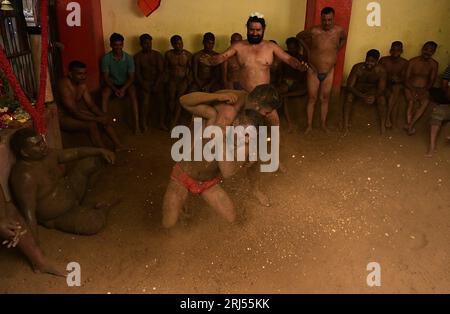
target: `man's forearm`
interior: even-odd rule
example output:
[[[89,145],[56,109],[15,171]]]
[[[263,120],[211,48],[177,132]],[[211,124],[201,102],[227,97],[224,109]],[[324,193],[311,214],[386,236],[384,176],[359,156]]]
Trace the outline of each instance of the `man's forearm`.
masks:
[[[104,79],[104,80],[108,87],[110,87],[115,93],[117,90],[117,89],[115,85],[113,83],[109,77],[110,76],[106,76]]]
[[[221,54],[219,55],[211,56],[207,58],[206,57],[207,63],[207,65],[212,66],[216,66],[221,64],[227,60],[228,59],[225,55]]]
[[[183,107],[188,110],[193,107],[197,106],[201,104],[205,105],[206,104],[210,104],[218,100],[219,95],[218,94],[199,92],[195,92],[183,96],[180,98],[180,102]]]
[[[80,148],[68,149],[60,151],[58,155],[59,159],[59,162],[64,163],[70,162],[85,158],[90,157],[100,156],[102,153],[102,149],[98,148],[90,147],[82,147]]]

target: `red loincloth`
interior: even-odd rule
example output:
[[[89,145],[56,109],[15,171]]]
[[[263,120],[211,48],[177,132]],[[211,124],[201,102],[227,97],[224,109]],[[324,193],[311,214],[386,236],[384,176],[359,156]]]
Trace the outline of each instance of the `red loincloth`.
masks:
[[[181,169],[180,164],[177,163],[174,167],[171,176],[172,179],[178,182],[184,186],[187,190],[193,194],[199,195],[216,185],[220,183],[220,178],[216,178],[206,181],[199,181],[195,180],[188,175]]]

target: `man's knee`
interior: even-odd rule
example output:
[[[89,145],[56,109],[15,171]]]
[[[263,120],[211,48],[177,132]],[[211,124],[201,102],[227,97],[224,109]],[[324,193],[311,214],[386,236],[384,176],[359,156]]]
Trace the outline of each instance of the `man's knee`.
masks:
[[[318,97],[317,93],[309,93],[308,96],[308,101],[311,105],[311,103],[315,104],[317,102],[318,98]]]
[[[322,104],[327,103],[328,103],[330,99],[330,95],[329,93],[325,93],[320,95],[320,100]]]
[[[100,210],[91,210],[88,214],[87,212],[86,222],[82,224],[84,225],[77,226],[77,234],[82,235],[87,235],[85,236],[93,235],[97,234],[105,228],[106,224],[106,215]]]

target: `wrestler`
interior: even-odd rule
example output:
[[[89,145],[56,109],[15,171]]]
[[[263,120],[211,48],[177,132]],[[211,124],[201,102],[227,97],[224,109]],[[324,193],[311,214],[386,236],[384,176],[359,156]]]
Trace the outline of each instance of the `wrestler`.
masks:
[[[187,93],[190,82],[190,71],[192,60],[192,54],[183,48],[183,41],[180,35],[174,35],[170,40],[173,49],[166,52],[165,57],[165,66],[169,79],[168,87],[169,97],[169,105],[172,117],[171,122],[171,128],[179,123],[181,113],[181,107],[179,103],[179,98],[183,95]]]
[[[181,97],[180,101],[183,107],[192,114],[206,119],[209,121],[215,121],[214,125],[224,127],[233,125],[237,116],[242,110],[247,109],[255,110],[264,117],[266,124],[268,124],[267,118],[276,110],[281,106],[279,95],[276,89],[272,86],[268,84],[263,84],[258,86],[250,93],[244,91],[230,90],[225,90],[212,93],[191,93]],[[263,206],[270,206],[270,201],[266,194],[262,192],[261,181],[261,177],[257,165],[248,168],[247,173],[251,182],[254,195]]]
[[[306,63],[303,63],[297,59],[292,57],[273,42],[263,40],[266,28],[266,22],[263,16],[256,12],[250,16],[247,22],[247,40],[243,40],[235,43],[223,53],[216,56],[202,58],[200,61],[210,65],[218,65],[235,56],[236,56],[240,67],[239,83],[241,88],[250,93],[257,85],[267,84],[271,83],[270,70],[276,56],[283,62],[298,70],[306,71],[307,67]],[[280,125],[279,118],[277,111],[273,111],[269,118],[272,125]]]
[[[141,114],[140,112],[141,126],[144,132],[148,130],[149,124],[149,115],[158,114],[159,126],[161,130],[168,130],[165,125],[166,113],[166,107],[163,103],[163,97],[164,59],[160,52],[152,49],[152,43],[153,39],[151,35],[147,34],[140,35],[140,42],[142,50],[134,56],[136,71],[136,83],[140,92]],[[157,110],[155,105],[159,105]]]
[[[99,203],[94,206],[83,205],[85,195],[92,177],[97,174],[105,162],[114,163],[116,154],[104,149],[94,148],[80,148],[61,150],[55,150],[49,149],[44,139],[33,130],[24,128],[15,132],[11,138],[10,143],[11,149],[15,154],[17,161],[11,169],[10,180],[11,191],[15,202],[34,238],[38,240],[37,229],[38,223],[48,228],[54,228],[65,232],[83,235],[92,235],[97,233],[105,226],[108,211],[112,205],[104,202]],[[73,166],[65,175],[61,169],[61,165],[68,164]]]
[[[347,90],[348,90],[344,107],[344,134],[346,135],[349,131],[350,116],[354,102],[361,101],[366,105],[376,105],[379,119],[380,121],[380,133],[385,134],[385,122],[386,102],[384,97],[386,85],[386,71],[378,62],[380,55],[378,50],[372,49],[367,52],[365,62],[359,63],[353,66],[347,84]]]
[[[203,43],[204,49],[194,54],[192,59],[193,67],[193,76],[194,80],[191,88],[191,92],[197,91],[210,92],[216,91],[220,89],[219,82],[220,84],[220,68],[216,66],[212,67],[204,64],[199,61],[201,57],[208,56],[213,56],[219,54],[213,50],[215,43],[215,35],[209,32],[204,34]]]
[[[441,128],[443,123],[450,121],[450,65],[449,65],[443,75],[442,80],[442,84],[440,89],[432,89],[430,93],[434,103],[436,104],[432,111],[431,118],[430,141],[429,149],[426,157],[432,157],[436,150],[436,145],[437,137]],[[447,136],[447,140],[450,140],[450,136]]]
[[[58,109],[60,123],[62,130],[70,132],[84,132],[88,133],[94,146],[102,148],[106,148],[101,135],[101,131],[105,132],[113,142],[116,152],[122,151],[127,149],[120,141],[112,125],[113,121],[108,115],[100,110],[93,100],[86,84],[87,68],[85,64],[79,61],[72,61],[69,65],[69,72],[68,76],[61,79],[58,83],[58,91],[60,99]]]
[[[225,89],[240,89],[239,83],[239,79],[240,67],[236,56],[235,56],[225,61],[222,65],[222,76]],[[234,33],[231,37],[230,44],[232,45],[237,42],[243,40],[242,35],[238,33]]]
[[[115,33],[110,36],[110,45],[112,50],[103,57],[101,63],[101,69],[103,76],[104,85],[102,89],[102,109],[105,114],[108,110],[108,105],[111,94],[119,98],[123,98],[127,95],[129,95],[131,102],[134,121],[134,133],[139,135],[139,118],[138,103],[135,86],[134,87],[135,71],[135,66],[133,58],[127,53],[123,51],[124,43],[124,37],[119,34]]]
[[[401,57],[403,50],[403,44],[399,40],[392,43],[390,51],[390,56],[387,56],[380,59],[379,63],[385,68],[387,76],[386,97],[388,100],[388,110],[386,118],[386,128],[396,127],[396,123],[398,119],[398,101],[404,86],[404,82],[407,66],[408,68],[408,61]]]
[[[406,73],[405,84],[405,95],[408,102],[407,117],[407,123],[405,129],[409,135],[413,135],[416,131],[414,126],[422,116],[430,102],[429,93],[437,78],[438,69],[439,65],[437,61],[432,58],[437,48],[437,43],[430,41],[423,46],[421,55],[410,60]],[[419,105],[417,109],[415,108],[417,103]]]
[[[321,104],[321,126],[324,131],[328,132],[327,121],[329,102],[334,78],[334,68],[336,63],[339,50],[344,47],[346,43],[347,35],[343,27],[335,24],[335,13],[334,9],[330,7],[326,7],[321,12],[321,25],[313,27],[299,33],[297,37],[303,47],[310,66],[307,74],[308,94],[307,115],[308,125],[305,134],[312,132],[315,106],[319,97]]]
[[[165,194],[163,202],[163,227],[168,228],[175,226],[183,209],[189,194],[199,195],[219,214],[230,223],[236,222],[236,212],[232,201],[230,197],[220,185],[222,178],[226,179],[232,176],[248,162],[244,161],[202,161],[198,162],[194,161],[181,161],[174,166],[171,176],[171,179]],[[244,126],[242,127],[255,126],[257,130],[263,120],[257,112],[252,110],[245,110],[235,119],[234,126]],[[215,125],[214,117],[207,120],[207,125]],[[248,143],[247,141],[245,152],[248,160]],[[226,94],[221,94],[222,100],[228,99]],[[232,101],[234,94],[230,94],[228,101]],[[234,150],[237,151],[237,145]]]
[[[306,95],[307,93],[306,73],[294,69],[290,67],[283,64],[281,68],[281,76],[279,85],[278,89],[281,96],[283,100],[284,110],[288,126],[288,131],[290,134],[293,130],[292,120],[288,104],[287,98],[292,97],[300,97]],[[301,53],[301,47],[298,40],[294,37],[291,37],[286,40],[287,52],[288,54],[302,62],[306,62],[305,57]]]

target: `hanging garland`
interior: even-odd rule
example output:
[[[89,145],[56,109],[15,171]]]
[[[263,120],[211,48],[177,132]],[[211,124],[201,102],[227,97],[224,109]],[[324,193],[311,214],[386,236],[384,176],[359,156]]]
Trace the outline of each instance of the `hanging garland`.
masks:
[[[45,111],[45,99],[47,78],[48,64],[48,13],[47,0],[40,0],[41,31],[41,54],[40,75],[38,95],[35,108],[25,94],[13,71],[13,70],[7,58],[3,46],[0,50],[0,65],[10,85],[14,92],[16,97],[22,106],[28,113],[31,117],[34,123],[34,127],[39,134],[44,134],[46,130],[44,115]]]

